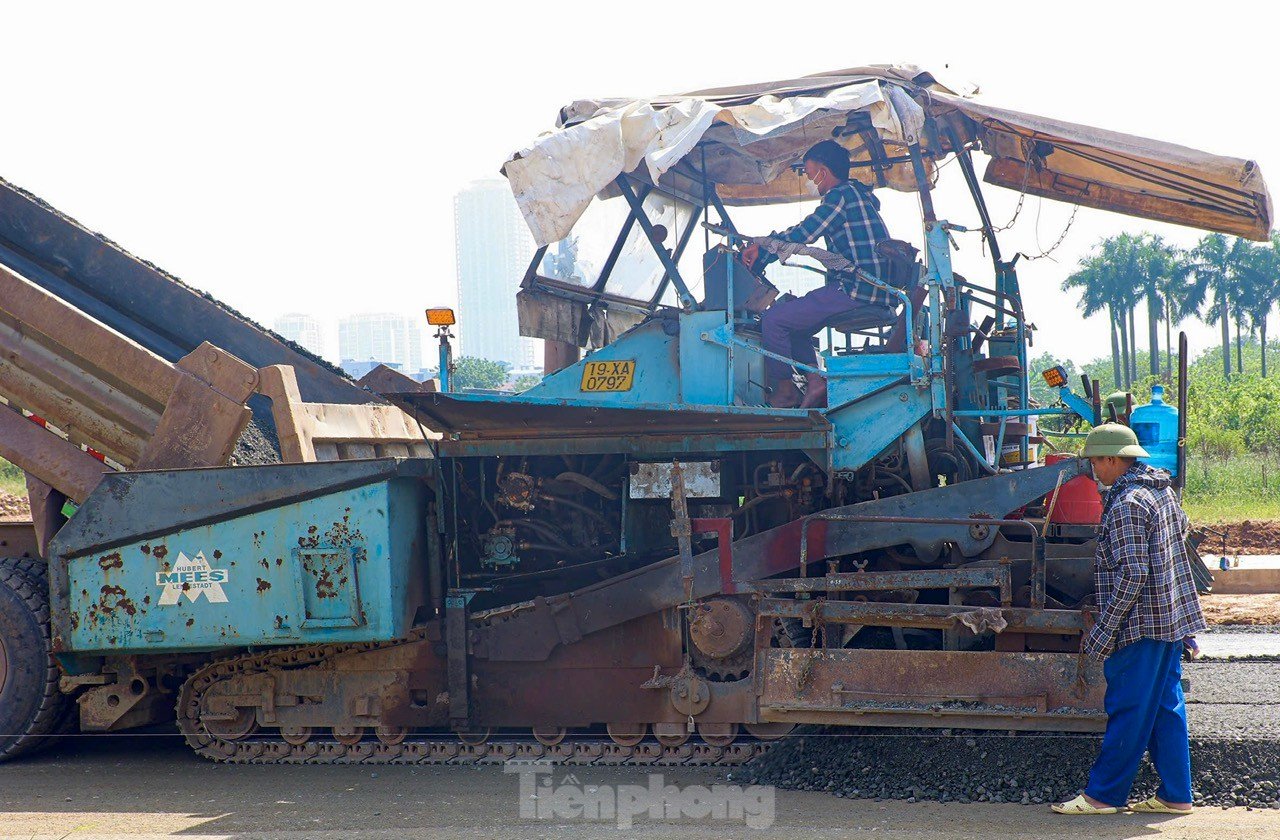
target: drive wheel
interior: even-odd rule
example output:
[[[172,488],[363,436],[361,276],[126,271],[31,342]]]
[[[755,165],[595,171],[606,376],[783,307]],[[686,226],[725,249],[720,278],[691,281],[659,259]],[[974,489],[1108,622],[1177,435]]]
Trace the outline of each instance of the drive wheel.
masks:
[[[545,726],[533,726],[532,733],[536,741],[546,747],[553,747],[558,745],[564,741],[567,735],[568,731],[565,727]]]
[[[683,745],[691,738],[687,725],[683,723],[654,723],[652,729],[654,734],[659,743],[665,747],[678,747]]]
[[[255,709],[250,708],[237,708],[234,717],[225,719],[207,719],[205,725],[210,734],[227,741],[240,741],[255,733],[258,728]]]
[[[354,746],[360,743],[364,736],[364,727],[358,726],[335,726],[331,728],[331,734],[334,740],[340,744],[347,746]]]
[[[47,588],[39,579],[23,572],[14,562],[7,559],[0,567],[0,761],[11,759],[41,746],[64,718],[67,702],[59,690],[59,671],[51,653]]]
[[[739,733],[739,726],[735,722],[725,724],[701,724],[698,728],[699,734],[708,745],[719,747],[726,747],[733,743]]]
[[[616,744],[626,747],[633,747],[641,743],[645,737],[648,728],[647,724],[625,723],[611,723],[606,725],[606,730],[611,740]]]

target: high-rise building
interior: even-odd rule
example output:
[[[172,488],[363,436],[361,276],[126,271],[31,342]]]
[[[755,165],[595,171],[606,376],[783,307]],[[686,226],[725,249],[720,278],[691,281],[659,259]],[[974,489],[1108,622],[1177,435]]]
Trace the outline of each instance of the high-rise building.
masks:
[[[323,356],[325,351],[323,335],[319,321],[312,315],[301,313],[286,313],[275,319],[272,329],[281,336],[300,345],[318,356]]]
[[[457,354],[508,363],[518,368],[539,354],[527,338],[523,342],[519,334],[515,296],[534,251],[533,240],[505,180],[476,181],[455,197],[456,258],[459,308]]]
[[[338,327],[339,354],[343,368],[353,370],[368,366],[360,363],[373,362],[387,364],[409,375],[417,373],[422,367],[422,328],[415,319],[396,313],[365,313],[350,316],[339,320]]]

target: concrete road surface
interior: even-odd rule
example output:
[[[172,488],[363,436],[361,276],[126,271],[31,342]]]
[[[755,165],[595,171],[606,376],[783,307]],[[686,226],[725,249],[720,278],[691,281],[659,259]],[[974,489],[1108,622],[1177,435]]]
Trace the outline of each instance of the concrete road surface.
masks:
[[[1122,816],[1071,819],[1052,815],[1042,806],[884,802],[839,799],[827,794],[734,788],[721,772],[706,769],[558,768],[548,774],[504,772],[502,767],[224,766],[194,758],[175,736],[155,735],[80,737],[45,755],[0,767],[0,838],[31,840],[89,840],[99,838],[346,838],[614,838],[622,836],[619,814],[644,810],[648,798],[673,810],[670,818],[640,813],[631,818],[631,832],[651,838],[799,838],[870,837],[946,840],[1001,837],[1056,838],[1272,838],[1280,837],[1280,814],[1274,811],[1203,809],[1189,817]],[[581,818],[583,804],[606,815],[598,819]]]

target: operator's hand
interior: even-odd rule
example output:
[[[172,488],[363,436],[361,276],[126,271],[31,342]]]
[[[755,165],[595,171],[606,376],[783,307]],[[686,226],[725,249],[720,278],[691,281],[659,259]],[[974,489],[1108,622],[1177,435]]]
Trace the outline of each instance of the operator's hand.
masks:
[[[759,256],[760,246],[755,243],[751,243],[744,248],[741,253],[741,257],[744,263],[748,268],[752,268]]]

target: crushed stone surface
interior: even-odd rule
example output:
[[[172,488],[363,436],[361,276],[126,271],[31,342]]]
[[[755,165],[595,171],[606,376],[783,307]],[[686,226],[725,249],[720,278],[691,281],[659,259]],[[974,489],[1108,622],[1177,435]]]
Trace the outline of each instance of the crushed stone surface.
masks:
[[[1018,734],[928,729],[812,728],[781,741],[746,767],[731,773],[735,780],[802,790],[826,791],[842,797],[919,801],[992,802],[1035,804],[1067,800],[1081,791],[1100,744],[1100,735],[1033,733]],[[1190,681],[1188,712],[1192,738],[1193,784],[1198,805],[1242,806],[1280,810],[1280,690],[1280,664],[1265,662],[1197,663],[1188,663],[1183,671]],[[1130,798],[1133,802],[1154,793],[1158,780],[1151,765],[1145,763]]]

